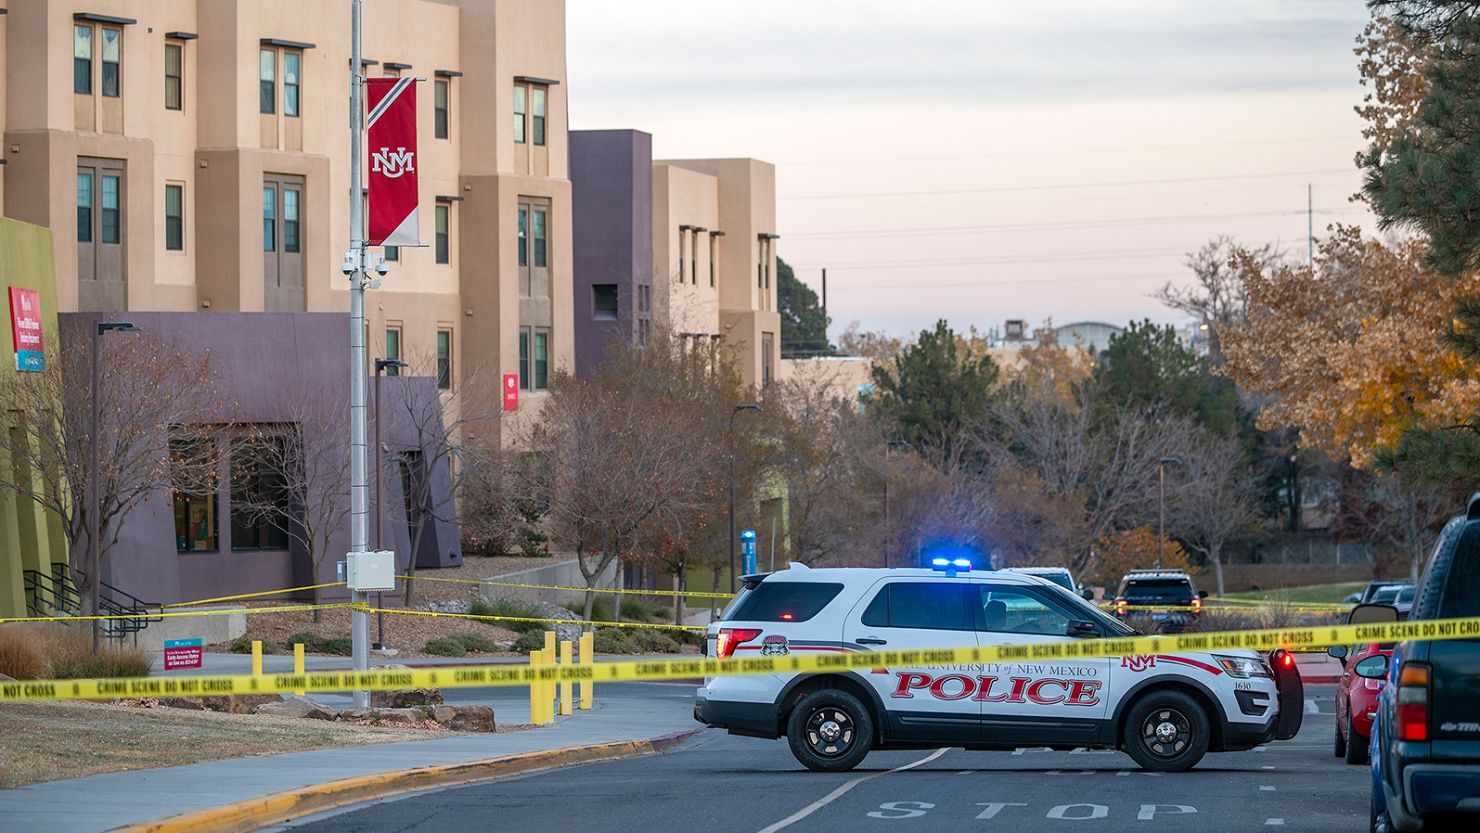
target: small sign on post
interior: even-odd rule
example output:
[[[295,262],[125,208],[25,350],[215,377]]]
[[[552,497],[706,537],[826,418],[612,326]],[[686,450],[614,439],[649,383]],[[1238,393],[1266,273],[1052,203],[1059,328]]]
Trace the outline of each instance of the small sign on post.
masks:
[[[742,573],[746,575],[754,574],[757,570],[756,540],[757,534],[753,529],[746,529],[741,532],[740,537],[742,548]]]
[[[164,670],[189,669],[197,669],[202,667],[202,659],[203,651],[201,638],[192,638],[188,639],[164,640],[163,662]]]

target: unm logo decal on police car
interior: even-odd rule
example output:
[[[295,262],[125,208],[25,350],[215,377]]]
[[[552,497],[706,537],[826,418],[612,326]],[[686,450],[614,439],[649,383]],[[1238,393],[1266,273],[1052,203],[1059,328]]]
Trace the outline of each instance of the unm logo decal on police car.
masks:
[[[787,638],[781,635],[772,635],[766,637],[762,642],[760,654],[765,655],[789,655],[789,644]]]
[[[1121,667],[1139,673],[1156,666],[1156,655],[1136,655],[1134,656],[1125,656],[1121,657]]]

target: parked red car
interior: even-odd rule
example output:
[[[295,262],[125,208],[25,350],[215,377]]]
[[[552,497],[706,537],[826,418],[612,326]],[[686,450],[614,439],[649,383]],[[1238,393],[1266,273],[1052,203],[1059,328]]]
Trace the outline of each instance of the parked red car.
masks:
[[[1343,757],[1348,764],[1362,764],[1368,761],[1370,735],[1379,693],[1383,690],[1388,672],[1391,653],[1391,644],[1368,643],[1351,646],[1332,646],[1326,653],[1342,661],[1344,672],[1337,684],[1336,695],[1336,718],[1334,756]]]

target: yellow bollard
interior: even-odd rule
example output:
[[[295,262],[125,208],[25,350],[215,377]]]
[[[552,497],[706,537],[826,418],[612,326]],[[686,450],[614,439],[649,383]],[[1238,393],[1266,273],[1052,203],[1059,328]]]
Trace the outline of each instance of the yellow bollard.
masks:
[[[259,639],[252,642],[252,655],[251,674],[254,676],[262,676],[262,643]]]
[[[546,710],[547,722],[553,722],[556,712],[557,683],[552,682],[545,682],[543,703]],[[553,630],[544,632],[545,641],[544,653],[546,663],[551,666],[556,666],[558,657],[556,642],[556,634]]]
[[[587,631],[580,636],[580,662],[584,665],[592,666],[593,671],[595,662],[594,653],[594,632]],[[594,682],[589,679],[580,682],[580,700],[579,709],[584,710],[590,710],[592,706],[594,687]]]
[[[572,682],[567,679],[559,683],[560,693],[558,709],[560,715],[565,716],[573,714]],[[568,668],[573,664],[573,643],[567,639],[560,642],[560,664]]]
[[[532,680],[530,686],[530,725],[541,725],[542,721],[539,706],[542,684],[537,680]],[[529,666],[531,670],[536,670],[539,666],[541,650],[532,650],[529,655]]]
[[[294,674],[300,676],[305,675],[305,662],[304,645],[301,643],[294,643]],[[299,696],[306,696],[306,690],[296,690],[293,693]]]

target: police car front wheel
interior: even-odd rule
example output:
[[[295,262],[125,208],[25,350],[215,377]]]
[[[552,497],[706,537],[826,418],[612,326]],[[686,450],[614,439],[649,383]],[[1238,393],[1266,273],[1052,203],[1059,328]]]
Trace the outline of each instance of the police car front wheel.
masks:
[[[874,730],[872,714],[859,699],[846,691],[825,689],[806,694],[789,715],[787,726],[787,735],[791,750],[799,762],[814,771],[845,771],[854,768],[866,756],[872,745]]]
[[[1189,770],[1201,760],[1209,747],[1210,727],[1205,711],[1198,702],[1186,694],[1174,691],[1164,691],[1151,694],[1137,702],[1130,711],[1123,727],[1123,749],[1145,770],[1169,772]]]

